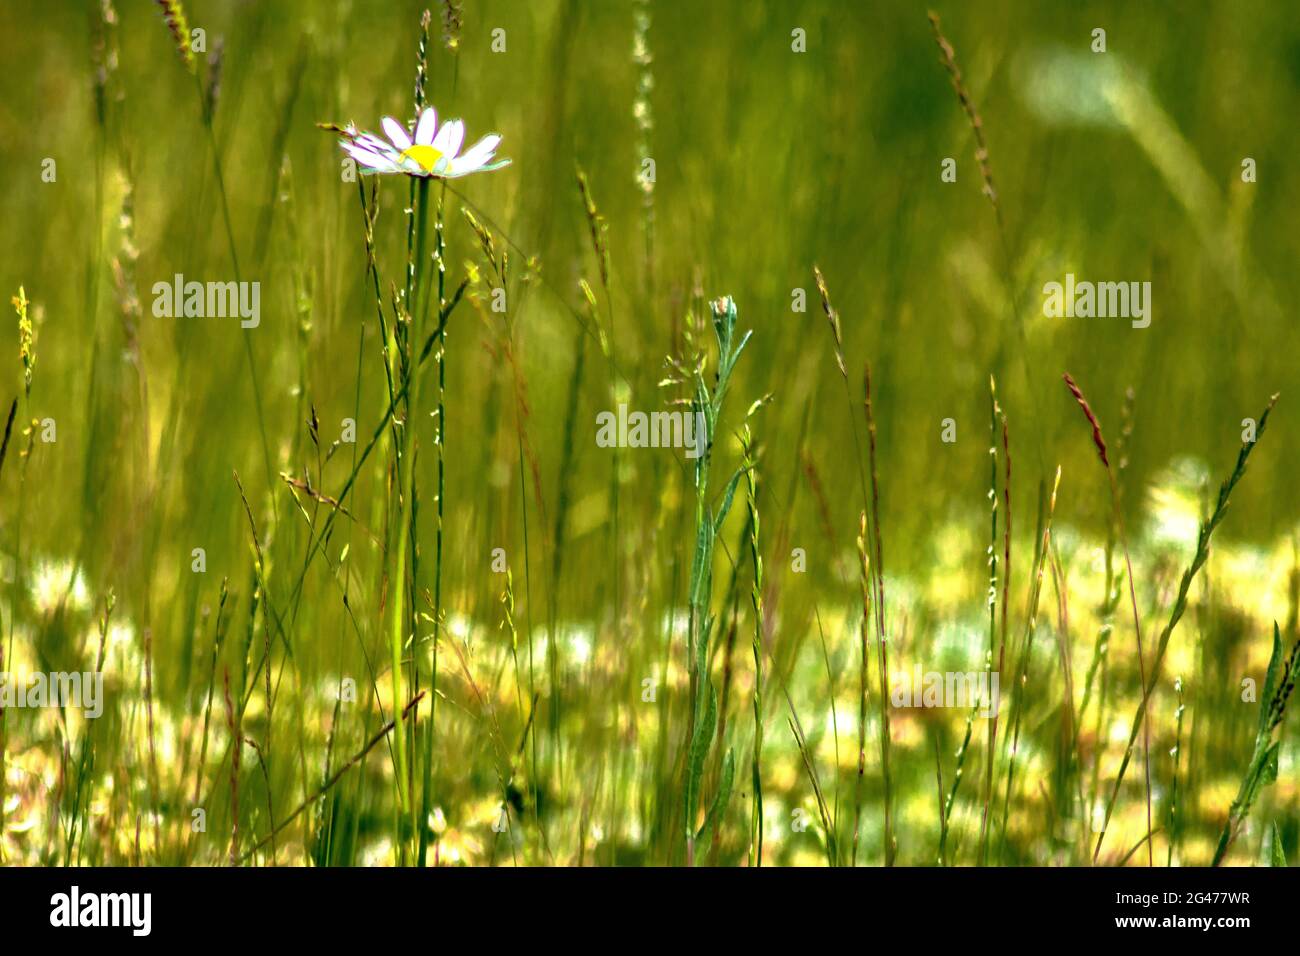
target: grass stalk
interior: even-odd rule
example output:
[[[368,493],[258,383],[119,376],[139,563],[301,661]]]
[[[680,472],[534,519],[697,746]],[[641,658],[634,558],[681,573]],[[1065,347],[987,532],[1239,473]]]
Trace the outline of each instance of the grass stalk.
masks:
[[[1188,594],[1193,580],[1208,559],[1211,538],[1226,514],[1232,492],[1245,474],[1250,455],[1264,432],[1269,417],[1280,396],[1274,393],[1258,420],[1253,441],[1243,441],[1233,471],[1220,488],[1214,509],[1208,519],[1200,525],[1195,553],[1180,581],[1179,588],[1167,622],[1159,635],[1152,662],[1131,726],[1130,736],[1118,771],[1107,800],[1102,826],[1093,853],[1093,863],[1097,862],[1138,734],[1143,726],[1150,700],[1158,680],[1161,666],[1172,634],[1188,607]]]

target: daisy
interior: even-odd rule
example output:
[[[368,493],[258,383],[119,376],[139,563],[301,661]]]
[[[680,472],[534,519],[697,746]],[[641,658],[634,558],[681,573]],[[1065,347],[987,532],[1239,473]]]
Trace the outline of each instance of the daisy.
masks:
[[[461,119],[450,120],[438,128],[435,110],[431,107],[422,111],[413,133],[392,117],[383,117],[382,124],[387,140],[371,132],[358,132],[351,126],[341,131],[346,138],[339,145],[362,166],[363,173],[400,173],[416,177],[456,178],[482,171],[490,171],[508,165],[511,161],[507,159],[492,162],[495,150],[502,137],[497,134],[488,134],[461,154],[465,128]]]

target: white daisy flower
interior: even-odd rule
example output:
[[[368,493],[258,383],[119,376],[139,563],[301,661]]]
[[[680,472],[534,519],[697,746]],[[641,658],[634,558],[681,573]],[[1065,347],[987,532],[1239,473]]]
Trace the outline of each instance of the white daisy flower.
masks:
[[[503,137],[495,133],[485,136],[462,153],[465,129],[461,119],[449,120],[438,129],[436,111],[431,106],[423,111],[413,131],[391,117],[383,117],[382,124],[387,139],[370,132],[359,132],[350,126],[342,132],[345,138],[339,145],[362,166],[362,173],[397,173],[420,177],[457,178],[477,172],[491,171],[511,164],[509,158],[492,162],[496,148]]]

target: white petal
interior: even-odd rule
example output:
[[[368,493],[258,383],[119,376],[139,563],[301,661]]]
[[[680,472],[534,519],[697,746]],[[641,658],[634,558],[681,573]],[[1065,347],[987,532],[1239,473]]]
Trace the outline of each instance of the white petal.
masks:
[[[391,117],[384,117],[382,121],[383,128],[391,141],[401,150],[407,149],[413,144],[409,134],[404,126]]]
[[[391,160],[387,158],[355,145],[349,144],[343,144],[343,148],[359,163],[366,168],[384,171],[396,171]]]
[[[464,125],[461,120],[457,119],[448,122],[439,130],[432,144],[434,148],[449,158],[454,158],[459,150],[464,138]]]
[[[393,160],[398,155],[399,150],[386,141],[371,133],[364,133],[356,138],[355,144],[362,148]]]
[[[454,164],[452,170],[447,174],[447,178],[457,178],[478,172],[487,172],[502,168],[511,165],[512,160],[509,158],[486,164],[481,164],[471,168],[465,168],[459,160]]]
[[[500,143],[502,136],[495,134],[489,134],[481,139],[462,154],[457,161],[457,165],[476,166],[481,165],[490,159],[496,147]]]
[[[465,176],[478,171],[482,163],[476,163],[472,165],[466,165],[458,158],[449,168],[445,174],[445,178],[457,178]]]
[[[354,157],[368,161],[372,158],[376,159],[381,158],[379,155],[355,143],[349,142],[342,142],[339,144],[345,152]]]
[[[415,134],[415,143],[423,145],[432,145],[436,127],[436,112],[434,108],[429,107],[424,110],[419,119]]]

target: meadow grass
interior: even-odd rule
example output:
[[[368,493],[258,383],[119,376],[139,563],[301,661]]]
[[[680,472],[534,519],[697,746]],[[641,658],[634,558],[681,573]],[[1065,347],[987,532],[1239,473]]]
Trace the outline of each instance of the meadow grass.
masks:
[[[1218,865],[1295,860],[1300,821],[1291,712],[1300,643],[1300,508],[1290,491],[1300,434],[1279,398],[1297,339],[1275,304],[1295,283],[1285,252],[1292,185],[1238,183],[1238,154],[1286,155],[1294,84],[1226,110],[1213,92],[1229,66],[1193,63],[1197,37],[1175,31],[1136,51],[1121,38],[1151,26],[1152,13],[1114,13],[1108,27],[1120,64],[1148,58],[1152,72],[1082,68],[1059,47],[1088,43],[1079,20],[1016,2],[923,15],[910,5],[680,9],[666,2],[473,8],[271,2],[243,12],[175,0],[127,10],[103,0],[86,21],[24,0],[0,15],[51,53],[32,70],[65,104],[45,116],[11,78],[11,115],[30,116],[31,137],[0,142],[17,187],[6,196],[3,276],[14,311],[1,327],[0,674],[86,670],[104,674],[104,715],[89,720],[77,706],[0,706],[0,861],[86,865]],[[459,179],[351,175],[335,143],[389,115],[407,123],[427,105],[479,135],[497,128],[512,166]],[[1155,277],[1159,306],[1150,329],[1043,318],[1037,289],[1067,271]],[[151,289],[174,276],[261,284],[262,323],[155,314]],[[701,416],[701,449],[599,446],[593,420],[620,407]],[[898,704],[913,670],[998,676],[1001,703]],[[1239,57],[1296,35],[1296,26],[1264,17],[1225,40]],[[1080,76],[1071,95],[1029,78]],[[58,180],[40,180],[45,155],[58,159]]]

